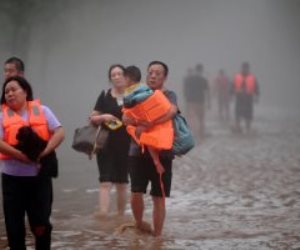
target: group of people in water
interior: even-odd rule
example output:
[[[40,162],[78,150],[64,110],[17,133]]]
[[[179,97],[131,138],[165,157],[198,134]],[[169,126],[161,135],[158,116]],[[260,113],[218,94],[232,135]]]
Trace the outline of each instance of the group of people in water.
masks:
[[[104,147],[96,156],[99,172],[99,210],[96,214],[97,217],[107,216],[110,210],[110,191],[115,185],[117,196],[117,209],[120,216],[124,216],[127,200],[127,188],[130,176],[131,195],[130,202],[136,229],[146,231],[157,237],[161,236],[166,213],[165,198],[170,196],[172,173],[172,164],[174,157],[172,150],[172,142],[174,135],[172,124],[172,119],[178,111],[176,93],[166,88],[165,84],[169,71],[168,66],[162,61],[151,61],[147,68],[146,84],[141,84],[141,70],[135,66],[125,67],[119,64],[111,65],[108,72],[108,79],[112,85],[101,92],[89,117],[90,123],[96,126],[101,126],[109,130],[109,135]],[[23,74],[25,70],[23,61],[15,56],[7,60],[4,65],[4,73],[5,81],[2,87],[2,107],[0,115],[0,143],[3,205],[7,238],[10,249],[26,249],[25,242],[25,213],[27,215],[31,230],[35,238],[36,249],[51,249],[51,236],[52,226],[50,220],[53,196],[52,189],[52,175],[40,174],[43,168],[42,159],[54,151],[64,141],[64,130],[61,124],[49,107],[42,104],[33,98],[33,90]],[[36,133],[40,137],[47,142],[47,146],[39,155],[36,161],[30,160],[27,155],[16,147],[18,130],[25,126],[30,126]],[[144,195],[150,182],[151,186],[150,192],[153,203],[153,221],[152,226],[143,220],[144,212]],[[110,129],[109,123],[117,123],[122,125],[114,129]],[[151,105],[156,108],[148,112]]]
[[[224,69],[220,69],[215,79],[208,80],[204,75],[204,68],[202,64],[198,64],[193,68],[189,68],[183,82],[183,89],[186,105],[186,112],[189,123],[197,140],[200,141],[205,137],[205,116],[206,110],[210,109],[211,105],[211,96],[214,96],[217,102],[217,107],[219,120],[228,124],[230,116],[230,103],[232,99],[235,99],[235,112],[234,110],[235,123],[232,127],[232,131],[238,133],[243,133],[241,122],[245,120],[245,132],[250,132],[253,118],[253,107],[255,102],[258,102],[259,94],[259,85],[256,77],[250,70],[250,64],[247,62],[242,63],[240,71],[232,77],[229,77],[226,73]]]
[[[146,84],[141,84],[141,70],[134,65],[126,67],[120,64],[111,65],[108,71],[108,79],[111,84],[109,88],[102,90],[89,117],[89,122],[96,126],[102,126],[110,132],[104,147],[96,156],[99,173],[99,211],[95,214],[99,218],[107,216],[110,210],[110,193],[112,188],[116,187],[117,201],[117,210],[119,217],[124,215],[127,202],[127,190],[130,176],[130,187],[131,191],[130,204],[137,230],[148,231],[156,237],[161,236],[166,214],[165,198],[170,196],[172,177],[172,167],[174,156],[172,149],[172,143],[174,136],[172,120],[179,111],[176,93],[165,86],[169,71],[168,65],[161,61],[153,61],[148,64],[145,80]],[[53,196],[52,187],[52,175],[40,175],[43,166],[41,159],[53,152],[64,141],[64,130],[61,123],[49,108],[33,98],[33,90],[23,74],[25,70],[23,61],[15,56],[7,60],[4,65],[4,73],[5,81],[2,87],[0,122],[0,151],[2,175],[2,192],[5,223],[9,249],[18,250],[26,249],[25,242],[25,214],[27,214],[31,230],[35,238],[36,249],[46,250],[51,248],[51,236],[52,226],[50,220]],[[252,120],[254,96],[258,96],[258,86],[255,76],[250,73],[249,64],[244,62],[240,73],[235,76],[233,83],[229,88],[229,80],[222,69],[216,80],[216,84],[220,90],[218,95],[220,119],[228,119],[229,115],[228,101],[230,93],[234,93],[236,97],[236,130],[241,131],[240,121],[244,117],[248,131]],[[205,105],[209,105],[209,85],[203,74],[203,66],[200,64],[189,71],[184,83],[184,92],[187,108],[186,114],[195,135],[200,141],[204,134]],[[47,146],[39,155],[37,161],[30,160],[27,155],[16,147],[17,142],[16,135],[22,126],[30,126],[43,139],[47,142]],[[149,183],[151,184],[150,193],[153,205],[152,226],[144,221],[144,212],[145,208],[144,199]],[[120,124],[112,129],[109,124]]]
[[[172,162],[174,158],[172,151],[172,138],[173,134],[172,127],[165,127],[171,125],[171,121],[177,112],[177,97],[173,91],[166,89],[165,84],[168,74],[168,66],[160,61],[151,61],[147,67],[146,85],[141,83],[141,73],[139,68],[135,66],[124,67],[120,65],[112,65],[109,70],[109,79],[112,87],[107,91],[101,91],[89,120],[94,124],[99,125],[112,121],[121,120],[125,125],[116,130],[111,130],[107,144],[104,149],[97,154],[97,160],[100,174],[99,201],[99,216],[107,215],[109,208],[109,194],[114,183],[117,191],[117,205],[119,214],[123,215],[126,203],[126,188],[128,181],[128,171],[130,176],[131,192],[131,206],[137,229],[149,231],[149,227],[143,219],[144,209],[144,200],[143,196],[146,192],[148,184],[152,183],[150,192],[153,202],[153,233],[156,237],[161,235],[166,212],[164,199],[170,195],[172,174]],[[145,96],[152,97],[146,100],[152,102],[152,106],[156,107],[156,112],[145,115],[146,109],[143,110]],[[167,143],[164,137],[171,138]],[[121,157],[116,158],[116,154]]]

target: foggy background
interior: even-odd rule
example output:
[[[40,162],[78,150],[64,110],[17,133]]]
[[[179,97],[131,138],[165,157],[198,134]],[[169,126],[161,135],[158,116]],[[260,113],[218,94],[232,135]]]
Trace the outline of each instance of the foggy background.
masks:
[[[0,64],[13,55],[24,59],[26,70],[26,77],[32,85],[35,96],[52,109],[66,129],[66,140],[58,150],[60,165],[60,176],[55,182],[54,188],[55,196],[51,221],[54,225],[52,246],[53,250],[64,249],[188,249],[249,250],[300,249],[300,167],[300,0],[0,0]],[[176,157],[174,162],[171,199],[167,199],[167,216],[161,243],[128,230],[122,235],[113,234],[122,221],[114,217],[108,220],[96,220],[93,215],[97,208],[98,192],[98,171],[95,159],[89,161],[86,155],[75,152],[71,147],[74,128],[84,126],[101,90],[109,88],[108,69],[111,64],[120,63],[126,66],[134,64],[141,68],[144,80],[147,64],[153,60],[162,60],[168,64],[170,72],[166,87],[177,92],[180,110],[185,111],[182,83],[188,69],[201,62],[204,66],[205,76],[212,82],[220,68],[224,68],[231,78],[238,71],[243,61],[250,61],[252,73],[257,76],[261,92],[260,103],[254,107],[253,134],[236,135],[230,131],[230,126],[223,126],[217,118],[217,103],[212,101],[212,107],[207,116],[206,126],[209,136],[184,157]],[[5,249],[7,242],[4,227],[4,217],[0,208],[0,249]],[[151,221],[152,199],[145,195],[145,220]],[[128,203],[125,220],[132,220],[132,214]],[[33,245],[33,238],[29,236],[28,245]],[[233,117],[233,105],[231,105],[231,117]],[[112,215],[117,208],[112,206]],[[4,77],[0,73],[0,82]]]
[[[151,60],[162,60],[168,64],[170,71],[167,87],[177,92],[180,106],[185,107],[182,95],[182,80],[188,67],[193,67],[197,63],[204,63],[205,75],[210,79],[214,78],[219,68],[224,68],[231,77],[240,69],[241,62],[249,60],[253,74],[257,76],[262,93],[258,109],[273,109],[272,114],[283,113],[290,113],[294,116],[299,116],[300,98],[300,83],[299,79],[300,65],[300,1],[296,0],[169,0],[114,0],[90,0],[86,1],[74,0],[54,0],[50,1],[28,0],[0,0],[0,60],[2,64],[9,57],[14,55],[23,58],[26,68],[26,76],[33,85],[35,96],[41,98],[42,102],[51,108],[65,127],[67,138],[60,150],[65,155],[64,159],[80,157],[70,147],[74,129],[86,123],[87,118],[95,103],[98,95],[103,88],[108,88],[107,71],[110,64],[119,63],[126,65],[135,64],[141,68],[144,78],[147,65]]]

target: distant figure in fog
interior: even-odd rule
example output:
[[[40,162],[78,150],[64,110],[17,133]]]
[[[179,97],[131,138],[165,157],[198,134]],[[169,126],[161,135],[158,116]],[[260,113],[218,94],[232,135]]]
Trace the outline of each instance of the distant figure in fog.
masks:
[[[23,62],[20,58],[14,57],[10,57],[12,58],[7,59],[4,64],[4,78],[5,80],[11,77],[17,76],[22,77],[24,77],[25,67]]]
[[[51,238],[52,226],[50,220],[53,198],[52,181],[51,176],[42,172],[45,165],[39,164],[56,149],[64,139],[64,131],[61,124],[49,108],[40,104],[39,100],[33,100],[33,93],[30,84],[23,78],[17,76],[8,78],[4,83],[2,87],[0,122],[0,156],[2,167],[2,191],[4,214],[6,228],[9,247],[13,250],[21,250],[26,249],[25,242],[25,213],[27,215],[31,230],[35,239],[35,249],[40,250],[50,250],[51,246]],[[19,138],[15,138],[22,126],[30,126],[43,140],[47,141],[46,148],[40,154],[37,161],[30,160],[26,155],[16,148]],[[48,162],[50,168],[53,167],[52,162]]]
[[[219,120],[222,121],[229,121],[229,115],[230,95],[230,81],[224,70],[221,69],[218,74],[217,78],[215,80],[215,89],[217,97],[218,110]]]
[[[204,69],[202,64],[197,64],[194,73],[190,69],[187,76],[185,79],[183,89],[184,87],[184,93],[186,105],[187,118],[194,134],[197,140],[200,141],[204,137],[205,133],[205,109],[209,108],[210,104],[209,89],[209,85],[207,79],[203,75],[203,71]]]
[[[98,98],[93,111],[90,117],[91,122],[96,125],[101,125],[109,130],[109,136],[104,149],[97,153],[97,162],[99,170],[99,180],[100,184],[99,189],[99,213],[95,214],[100,217],[108,215],[110,208],[110,192],[114,184],[117,192],[117,206],[119,215],[124,215],[127,199],[128,170],[127,161],[130,138],[126,131],[125,126],[122,125],[121,127],[115,130],[110,130],[106,124],[112,122],[121,121],[122,116],[123,98],[125,88],[124,67],[121,65],[117,64],[110,66],[108,73],[108,78],[112,85],[110,89],[102,91]]]
[[[246,126],[246,131],[249,132],[251,128],[251,124],[253,119],[253,105],[254,101],[258,102],[259,92],[259,86],[256,78],[250,71],[250,65],[248,62],[244,62],[241,67],[241,72],[236,74],[234,78],[231,92],[235,95],[235,117],[236,121],[235,128],[236,132],[241,133],[242,131],[241,124],[241,120],[245,120]]]

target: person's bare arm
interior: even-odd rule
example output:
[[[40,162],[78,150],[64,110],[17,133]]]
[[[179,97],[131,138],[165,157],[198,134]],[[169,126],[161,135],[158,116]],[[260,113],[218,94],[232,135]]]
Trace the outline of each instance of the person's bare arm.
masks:
[[[6,155],[8,155],[18,160],[22,161],[26,163],[29,163],[30,161],[27,156],[20,151],[15,148],[7,143],[1,139],[0,140],[0,152]]]
[[[63,141],[65,136],[64,135],[64,131],[63,127],[59,127],[55,129],[53,134],[48,142],[47,146],[46,147],[42,153],[40,154],[39,159],[50,153],[56,149],[62,142]]]
[[[89,121],[93,124],[97,126],[102,124],[103,122],[107,122],[117,120],[118,118],[110,114],[106,113],[102,113],[98,111],[95,110],[94,109],[89,117]]]

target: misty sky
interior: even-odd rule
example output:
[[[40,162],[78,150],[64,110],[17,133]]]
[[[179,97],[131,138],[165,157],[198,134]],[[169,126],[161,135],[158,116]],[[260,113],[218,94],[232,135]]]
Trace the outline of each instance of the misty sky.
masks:
[[[7,57],[14,55],[22,57],[26,64],[26,75],[34,87],[35,96],[41,98],[45,104],[51,107],[68,130],[71,137],[75,127],[84,124],[102,88],[108,88],[107,71],[110,64],[119,63],[126,65],[134,64],[141,67],[144,76],[147,64],[154,59],[165,61],[170,66],[170,74],[167,87],[177,90],[180,105],[185,105],[180,94],[182,90],[182,79],[187,69],[200,62],[204,64],[206,77],[212,79],[219,68],[224,68],[231,76],[238,71],[242,61],[248,60],[261,85],[261,105],[289,109],[300,110],[300,77],[300,1],[296,0],[153,0],[91,0],[87,1],[65,0],[42,1],[34,0],[0,0],[0,59],[3,63]]]

